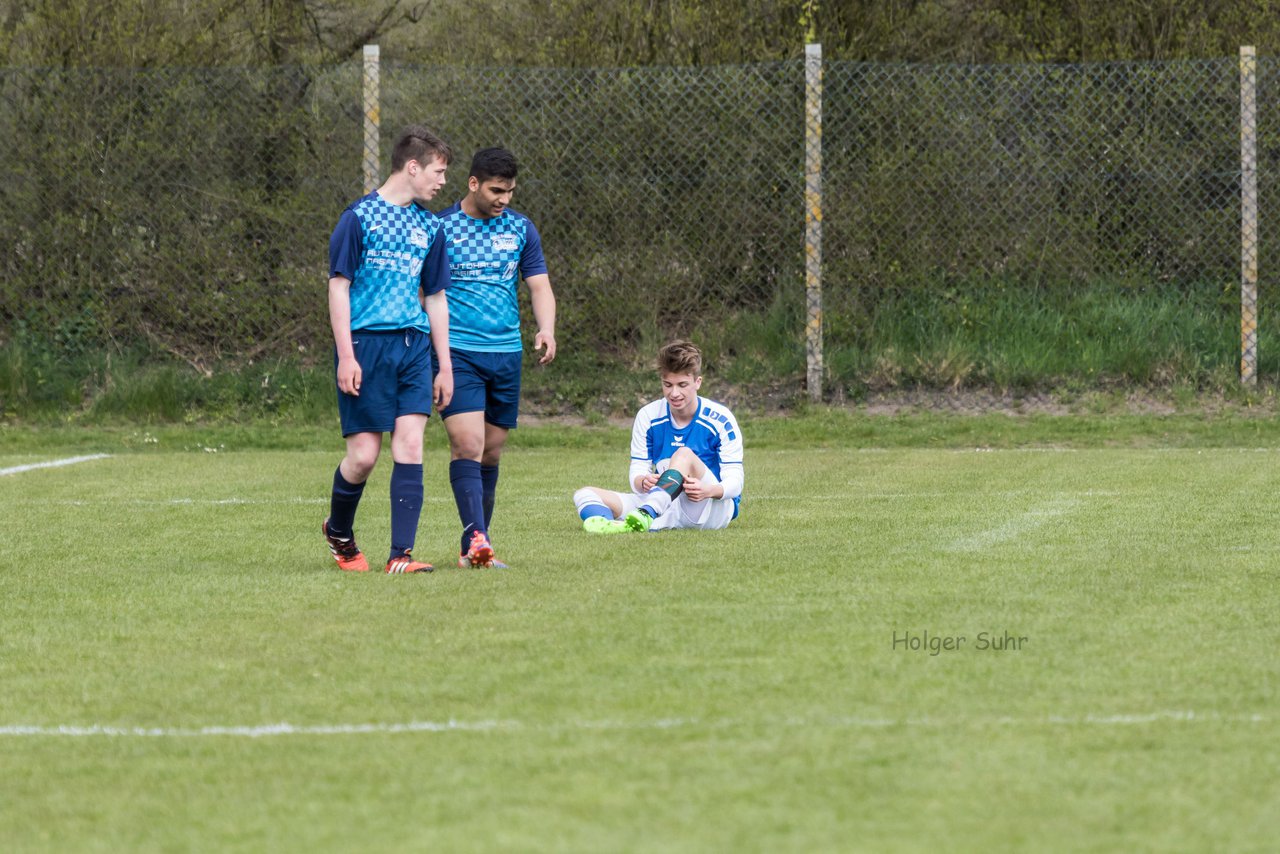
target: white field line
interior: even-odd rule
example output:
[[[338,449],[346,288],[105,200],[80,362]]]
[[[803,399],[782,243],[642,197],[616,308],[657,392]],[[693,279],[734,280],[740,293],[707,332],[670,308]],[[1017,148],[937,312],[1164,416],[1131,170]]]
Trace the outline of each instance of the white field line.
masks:
[[[322,505],[326,507],[331,503],[328,497],[304,497],[260,499],[230,498],[210,499],[175,498],[165,499],[121,499],[108,497],[93,499],[36,499],[23,502],[27,506],[66,506],[70,507],[91,506],[106,506],[117,507],[124,506],[147,507],[192,506],[235,506]],[[453,504],[454,500],[452,496],[424,497],[426,503]],[[567,504],[572,512],[572,500],[568,496],[560,499]]]
[[[289,736],[343,736],[381,734],[468,732],[504,732],[627,731],[691,729],[718,729],[754,725],[800,729],[856,729],[1002,727],[1098,727],[1139,726],[1164,723],[1189,724],[1272,724],[1276,718],[1262,714],[1240,714],[1198,713],[1187,709],[1127,714],[1092,714],[1079,716],[1003,717],[969,719],[836,717],[823,719],[758,720],[674,718],[634,721],[608,720],[581,720],[550,724],[526,724],[514,720],[444,721],[416,721],[390,723],[294,725],[286,722],[253,726],[139,727],[99,725],[72,725],[50,726],[22,725],[0,726],[0,738],[96,737],[115,738],[190,738],[223,737],[266,738]]]
[[[854,492],[826,495],[812,493],[796,494],[758,494],[753,492],[746,496],[752,500],[774,500],[793,501],[811,498],[842,501],[850,503],[862,500],[906,500],[930,498],[951,499],[962,498],[969,502],[991,498],[1010,498],[1022,496],[1044,496],[1047,490],[1022,489],[979,492],[956,489],[949,491],[924,491]],[[1088,489],[1071,491],[1054,491],[1056,497],[1115,497],[1140,494],[1113,490]]]
[[[93,506],[104,505],[113,507],[126,506],[227,506],[250,505],[256,506],[271,505],[329,505],[328,497],[301,498],[257,499],[231,498],[209,499],[174,498],[168,499],[123,499],[104,497],[99,499],[38,499],[26,502],[27,505],[64,506]]]
[[[1069,453],[1077,453],[1079,449],[1058,446],[997,448],[985,446],[980,446],[949,448],[921,448],[899,447],[892,448],[875,446],[846,448],[830,447],[804,448],[770,448],[760,452],[772,455],[802,455],[807,456],[830,453],[869,454],[888,454],[901,452],[924,451],[940,454],[961,454],[984,453],[1012,454]],[[555,453],[554,449],[538,449],[544,451]],[[528,449],[522,449],[521,453],[526,453]]]
[[[26,503],[30,505],[65,506],[204,506],[269,505],[329,505],[329,498],[324,496],[306,497],[295,496],[291,498],[270,498],[254,499],[233,497],[212,499],[175,498],[159,499],[121,499],[113,496],[93,499],[36,499]],[[817,500],[846,502],[857,501],[891,501],[927,498],[954,499],[962,496],[970,500],[973,494],[958,492],[903,492],[899,493],[870,493],[854,494],[846,493],[767,494],[751,493],[744,499],[751,502],[764,501],[780,501]],[[560,495],[537,495],[521,498],[525,502],[564,504],[573,512],[571,493]],[[1118,496],[1125,494],[1117,491],[1088,490],[1072,493],[1058,493],[1063,496],[1100,497]],[[983,497],[993,498],[1044,494],[1030,489],[995,493],[985,493]],[[425,503],[453,503],[453,497],[445,495],[424,495]]]
[[[1005,521],[997,526],[957,539],[946,547],[946,551],[965,552],[978,551],[1016,539],[1073,510],[1080,502],[1073,497],[1063,496],[1043,506],[1032,508]]]
[[[109,454],[94,454],[23,465],[0,469],[0,476],[7,476],[39,469],[57,467],[111,457]]]
[[[59,506],[206,506],[329,505],[329,497],[318,495],[310,497],[295,496],[290,498],[240,498],[236,497],[201,499],[185,498],[152,499],[108,497],[89,499],[34,499],[27,501],[26,505]],[[814,500],[835,502],[886,501],[925,499],[974,499],[973,493],[958,491],[904,492],[772,494],[752,492],[743,499],[752,503],[759,502]],[[1130,493],[1114,490],[1091,489],[1055,493],[1059,499],[1103,497],[1113,497],[1144,494],[1138,492]],[[524,497],[522,501],[533,503],[565,504],[573,514],[571,493],[545,494]],[[980,498],[1007,498],[1027,495],[1042,496],[1044,491],[1021,489],[982,493]],[[451,495],[436,494],[423,496],[426,504],[452,504],[454,500]]]

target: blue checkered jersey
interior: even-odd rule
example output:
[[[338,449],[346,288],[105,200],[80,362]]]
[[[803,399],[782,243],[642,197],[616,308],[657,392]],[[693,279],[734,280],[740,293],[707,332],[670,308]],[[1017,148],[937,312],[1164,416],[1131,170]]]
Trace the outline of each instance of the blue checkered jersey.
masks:
[[[413,328],[429,332],[429,320],[419,300],[419,289],[428,296],[449,286],[449,273],[440,221],[436,215],[415,203],[402,207],[386,202],[375,190],[344,209],[330,240],[330,277],[341,276],[350,280],[351,330],[387,331]]]
[[[448,296],[450,315],[450,343],[452,348],[484,352],[520,352],[522,348],[517,288],[518,279],[547,273],[539,233],[530,219],[510,209],[491,219],[474,219],[463,212],[459,202],[440,212],[446,241],[451,280]]]
[[[639,474],[666,469],[673,454],[681,447],[689,447],[724,486],[726,499],[733,499],[736,503],[740,497],[744,482],[742,434],[734,414],[721,403],[699,397],[697,414],[689,424],[678,429],[672,421],[668,402],[662,398],[645,405],[638,413],[633,424],[631,447],[631,464],[628,480],[632,485]]]

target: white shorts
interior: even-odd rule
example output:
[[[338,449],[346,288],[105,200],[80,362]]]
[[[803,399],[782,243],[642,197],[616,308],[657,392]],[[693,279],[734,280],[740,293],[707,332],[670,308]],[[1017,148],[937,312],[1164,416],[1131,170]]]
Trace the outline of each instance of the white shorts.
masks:
[[[726,528],[734,517],[736,503],[731,499],[708,499],[701,501],[691,501],[682,491],[672,502],[668,510],[653,521],[649,531],[688,529],[715,530]],[[645,504],[646,496],[633,493],[620,493],[623,516]],[[711,470],[706,470],[701,479],[713,483],[720,483]]]

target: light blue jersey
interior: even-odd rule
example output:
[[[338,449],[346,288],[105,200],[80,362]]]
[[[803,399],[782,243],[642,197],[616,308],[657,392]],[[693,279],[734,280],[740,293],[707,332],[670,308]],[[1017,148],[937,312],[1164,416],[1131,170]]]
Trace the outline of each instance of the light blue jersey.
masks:
[[[699,397],[697,414],[688,425],[678,429],[673,423],[668,402],[663,398],[650,402],[638,412],[633,425],[631,448],[631,464],[628,482],[634,484],[635,477],[648,471],[664,471],[676,449],[688,447],[725,488],[725,498],[738,502],[744,481],[742,434],[733,413],[721,403]]]
[[[419,300],[419,290],[428,295],[444,290],[450,283],[440,222],[436,215],[416,204],[400,206],[387,202],[375,191],[356,201],[343,212],[330,240],[330,277],[341,276],[350,280],[351,330],[388,331],[414,329],[429,332],[430,324]]]
[[[444,232],[451,280],[448,296],[450,316],[450,346],[454,349],[484,352],[520,352],[522,348],[517,287],[519,279],[547,273],[539,233],[530,219],[510,209],[491,219],[475,219],[463,212],[459,202],[440,212]]]

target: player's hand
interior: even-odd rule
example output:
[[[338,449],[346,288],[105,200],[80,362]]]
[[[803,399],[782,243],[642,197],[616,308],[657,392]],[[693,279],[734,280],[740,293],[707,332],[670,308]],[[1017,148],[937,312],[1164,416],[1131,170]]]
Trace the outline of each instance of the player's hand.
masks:
[[[684,478],[683,487],[683,492],[691,501],[700,501],[712,498],[723,497],[723,486],[717,483],[708,484],[697,478]]]
[[[340,391],[349,395],[358,396],[362,380],[362,369],[357,360],[353,357],[350,358],[339,358],[337,369],[337,383]]]
[[[433,399],[435,408],[439,410],[448,406],[452,398],[454,390],[454,381],[451,368],[441,370],[436,374],[433,384]]]
[[[544,365],[549,363],[554,360],[556,353],[556,343],[554,334],[540,331],[536,335],[534,341],[534,347],[535,351],[545,348],[545,351],[539,360],[539,365]]]
[[[652,489],[656,484],[659,478],[659,475],[655,473],[650,473],[640,477],[640,487],[638,491],[641,493],[646,493]]]

